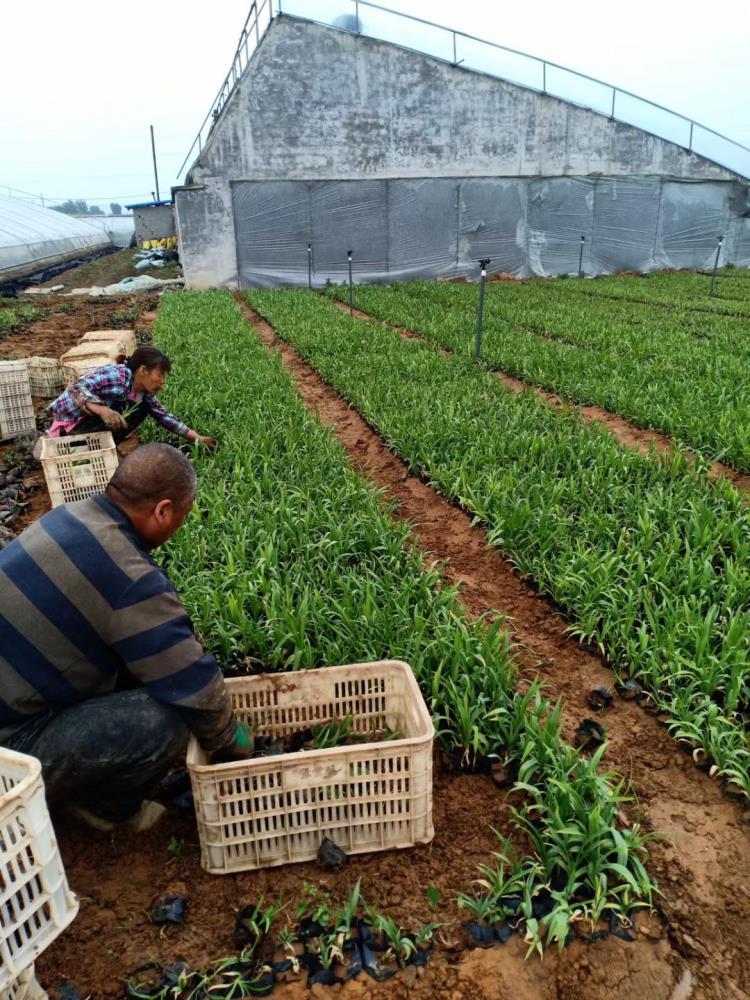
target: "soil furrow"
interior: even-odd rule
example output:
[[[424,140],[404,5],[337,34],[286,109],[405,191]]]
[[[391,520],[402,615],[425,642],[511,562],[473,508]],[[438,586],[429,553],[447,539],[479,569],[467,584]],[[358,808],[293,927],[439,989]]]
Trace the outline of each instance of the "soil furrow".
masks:
[[[661,835],[652,845],[651,869],[660,882],[667,938],[626,946],[612,938],[588,948],[575,943],[560,956],[548,956],[542,973],[535,963],[519,967],[514,949],[496,949],[488,955],[464,954],[458,966],[459,976],[482,980],[481,968],[496,986],[470,995],[496,997],[501,983],[519,985],[521,997],[628,997],[639,987],[653,1000],[672,997],[673,984],[692,976],[692,997],[711,998],[741,997],[750,994],[750,938],[741,921],[750,899],[746,874],[750,860],[749,832],[738,805],[722,796],[719,786],[694,767],[690,757],[680,752],[663,726],[633,703],[620,700],[602,717],[609,741],[606,761],[629,780],[640,802],[641,823]],[[429,558],[444,562],[446,580],[459,585],[463,602],[471,615],[503,614],[522,649],[522,667],[539,669],[553,695],[561,696],[566,734],[571,737],[581,718],[592,714],[585,701],[590,688],[612,685],[612,674],[594,653],[579,646],[566,635],[566,623],[553,606],[531,588],[497,550],[488,547],[484,530],[412,473],[355,410],[264,321],[240,300],[256,334],[269,349],[278,350],[306,406],[337,434],[354,468],[384,490],[384,500],[395,503],[399,516],[411,522],[416,540]]]
[[[679,449],[669,436],[654,430],[642,428],[618,415],[595,405],[578,405],[554,392],[508,374],[492,365],[491,371],[513,392],[519,394],[525,390],[530,390],[553,407],[560,409],[576,408],[586,422],[603,424],[618,442],[645,455],[653,449],[656,453],[667,456]],[[397,332],[406,339],[420,340],[447,356],[452,356],[453,352],[437,344],[415,331],[386,322],[360,310],[354,308],[353,317],[381,324]],[[744,473],[716,460],[709,466],[709,475],[713,478],[723,477],[727,479],[738,489],[750,492],[750,473]],[[349,313],[348,305],[337,300],[331,300],[343,312]],[[684,455],[689,463],[695,462],[695,453],[684,450]]]

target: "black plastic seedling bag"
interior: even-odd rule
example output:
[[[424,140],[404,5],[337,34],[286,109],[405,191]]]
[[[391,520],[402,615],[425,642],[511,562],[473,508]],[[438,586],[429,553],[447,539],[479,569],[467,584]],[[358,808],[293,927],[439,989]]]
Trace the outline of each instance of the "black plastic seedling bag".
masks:
[[[180,925],[184,923],[187,901],[186,897],[178,895],[174,895],[165,897],[157,902],[152,910],[151,919],[154,924],[171,924]]]
[[[470,936],[471,944],[477,947],[486,948],[492,947],[495,942],[494,929],[490,926],[474,921],[466,922],[465,926]]]
[[[600,711],[612,707],[614,696],[610,690],[603,687],[591,689],[587,697],[587,703],[590,708],[596,711]]]
[[[594,720],[586,718],[581,721],[576,731],[576,743],[582,750],[592,750],[597,748],[602,745],[606,738],[606,732],[603,726]]]
[[[322,841],[318,851],[317,858],[318,863],[326,870],[339,870],[347,863],[348,858],[345,852],[337,845],[333,841],[326,837]]]

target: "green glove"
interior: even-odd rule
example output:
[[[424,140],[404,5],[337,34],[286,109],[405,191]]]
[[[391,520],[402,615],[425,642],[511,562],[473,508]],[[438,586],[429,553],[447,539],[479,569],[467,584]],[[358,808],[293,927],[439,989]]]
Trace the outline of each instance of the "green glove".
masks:
[[[239,750],[252,752],[254,745],[254,735],[252,731],[241,722],[238,721],[233,744],[233,748]]]

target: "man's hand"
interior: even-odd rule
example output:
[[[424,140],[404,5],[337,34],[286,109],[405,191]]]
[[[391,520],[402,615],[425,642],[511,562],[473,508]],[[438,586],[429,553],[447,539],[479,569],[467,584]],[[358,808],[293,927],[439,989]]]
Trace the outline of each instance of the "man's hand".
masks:
[[[211,758],[211,763],[216,764],[249,759],[253,756],[254,748],[254,734],[250,728],[238,721],[233,743],[229,746],[215,752]]]
[[[127,423],[122,414],[105,406],[97,414],[100,418],[108,430],[112,432],[122,431],[127,429]]]
[[[215,438],[208,436],[197,435],[196,440],[211,450],[216,447],[217,441]]]

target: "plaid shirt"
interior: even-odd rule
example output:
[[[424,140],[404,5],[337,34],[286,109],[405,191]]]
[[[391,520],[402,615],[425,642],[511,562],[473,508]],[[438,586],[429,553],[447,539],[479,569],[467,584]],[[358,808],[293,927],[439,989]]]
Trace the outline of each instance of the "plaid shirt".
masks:
[[[132,402],[133,374],[125,364],[109,364],[98,368],[87,374],[60,395],[49,407],[55,419],[63,421],[80,421],[84,415],[85,402],[102,403],[120,412],[125,411]],[[152,393],[144,392],[143,399],[152,417],[160,424],[168,430],[183,437],[187,436],[188,426],[166,410],[159,400]]]

